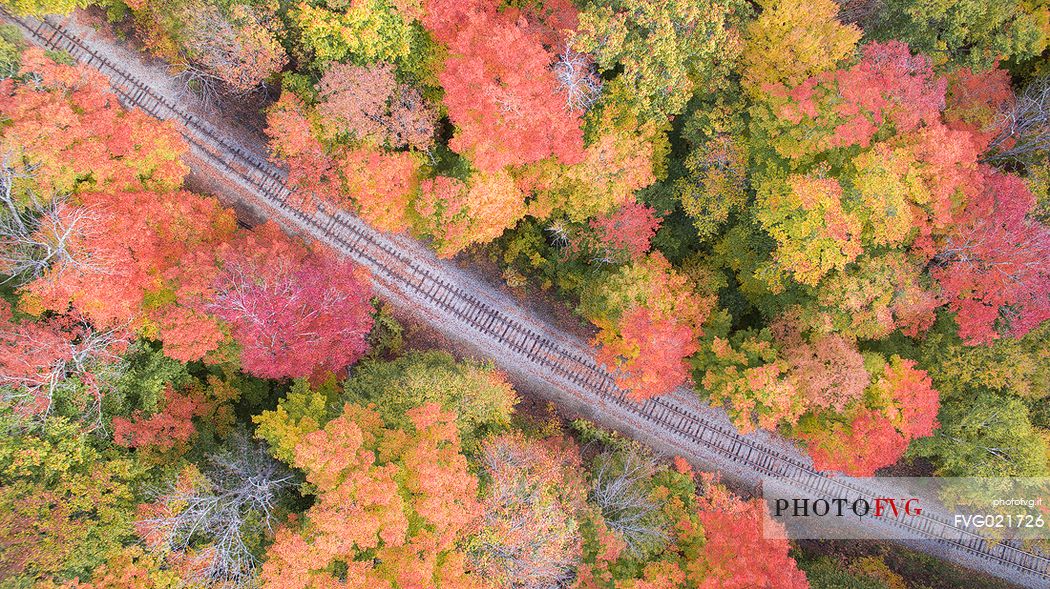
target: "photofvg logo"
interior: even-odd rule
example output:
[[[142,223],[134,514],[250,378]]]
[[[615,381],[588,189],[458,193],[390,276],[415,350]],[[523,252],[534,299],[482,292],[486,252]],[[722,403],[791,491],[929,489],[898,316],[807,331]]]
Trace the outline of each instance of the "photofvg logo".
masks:
[[[860,478],[807,475],[800,477],[767,477],[762,481],[761,493],[767,504],[764,532],[767,537],[798,539],[911,539],[956,538],[974,535],[1002,540],[1050,539],[1050,478]]]
[[[875,497],[870,500],[862,497],[851,500],[844,498],[790,498],[776,498],[773,510],[775,518],[789,515],[793,517],[846,517],[851,514],[859,518],[868,516],[881,517],[888,515],[898,517],[902,515],[917,516],[922,514],[922,509],[919,505],[920,499],[916,497],[901,498],[887,497]]]

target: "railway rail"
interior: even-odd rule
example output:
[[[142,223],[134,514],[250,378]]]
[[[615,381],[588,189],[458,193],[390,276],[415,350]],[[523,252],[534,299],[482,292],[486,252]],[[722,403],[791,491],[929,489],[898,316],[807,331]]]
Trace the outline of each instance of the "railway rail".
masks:
[[[121,102],[158,118],[176,122],[193,151],[211,167],[250,190],[261,205],[281,219],[368,268],[383,294],[432,310],[431,322],[455,324],[470,338],[479,338],[499,365],[512,357],[552,385],[568,391],[585,403],[603,408],[603,414],[650,437],[654,431],[664,447],[678,448],[683,454],[717,467],[733,467],[757,476],[775,476],[797,481],[801,491],[829,499],[871,496],[860,480],[821,474],[802,455],[771,443],[759,436],[739,434],[723,416],[695,401],[688,390],[638,403],[617,387],[611,374],[596,363],[589,346],[536,321],[524,314],[506,311],[515,305],[486,290],[465,284],[451,265],[438,261],[418,243],[413,245],[371,229],[363,221],[345,211],[321,209],[309,214],[288,203],[292,193],[286,184],[287,173],[264,156],[230,138],[211,123],[183,108],[178,101],[135,76],[121,63],[96,50],[67,25],[57,21],[15,17],[0,8],[0,16],[18,26],[30,41],[47,49],[66,51],[76,60],[105,74]],[[1050,559],[1008,542],[993,543],[976,534],[952,526],[945,517],[925,513],[921,516],[884,521],[887,526],[910,530],[919,540],[914,547],[1027,587],[1050,588]]]

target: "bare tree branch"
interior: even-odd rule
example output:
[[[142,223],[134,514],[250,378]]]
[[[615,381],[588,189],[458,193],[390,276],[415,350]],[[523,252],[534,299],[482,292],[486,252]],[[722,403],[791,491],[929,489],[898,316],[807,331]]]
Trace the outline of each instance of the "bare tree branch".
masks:
[[[1011,161],[1025,164],[1035,155],[1045,153],[1050,147],[1050,76],[1044,76],[1029,83],[1012,104],[999,113],[996,128],[1001,129],[999,133],[991,142],[983,161],[998,164]]]
[[[596,103],[601,93],[602,83],[597,74],[593,59],[589,55],[575,51],[567,43],[553,68],[559,87],[566,92],[566,105],[569,110],[587,111]]]
[[[19,365],[0,362],[0,399],[9,404],[18,405],[43,402],[44,406],[34,413],[44,417],[50,414],[56,393],[69,385],[70,379],[76,377],[79,386],[86,387],[91,399],[89,406],[84,407],[83,418],[94,429],[102,428],[102,400],[107,389],[123,375],[127,368],[121,354],[126,348],[130,336],[126,325],[104,330],[97,330],[82,318],[73,318],[74,323],[66,328],[69,337],[62,338],[64,350],[53,350],[56,340],[48,329],[17,329],[0,332],[0,350],[12,351],[11,345],[17,346],[28,357],[49,357],[53,360],[28,371]]]
[[[9,275],[4,281],[16,280],[20,285],[41,277],[50,271],[56,276],[69,269],[76,269],[97,274],[108,274],[113,266],[102,252],[90,246],[100,237],[96,213],[87,207],[72,207],[58,198],[36,209],[0,217],[0,270]]]
[[[591,499],[600,509],[608,527],[621,535],[629,550],[640,556],[646,547],[666,542],[668,538],[659,515],[659,504],[651,498],[648,483],[655,471],[652,462],[638,452],[632,450],[624,452],[606,452],[596,457],[592,474]]]
[[[239,434],[234,438],[231,450],[211,456],[204,473],[204,481],[189,488],[173,483],[157,500],[163,508],[159,516],[143,520],[137,523],[162,539],[161,547],[167,550],[192,554],[194,578],[186,581],[212,583],[230,587],[254,586],[256,570],[260,564],[246,541],[251,521],[257,519],[271,532],[280,492],[293,485],[293,475],[269,456],[264,447]]]

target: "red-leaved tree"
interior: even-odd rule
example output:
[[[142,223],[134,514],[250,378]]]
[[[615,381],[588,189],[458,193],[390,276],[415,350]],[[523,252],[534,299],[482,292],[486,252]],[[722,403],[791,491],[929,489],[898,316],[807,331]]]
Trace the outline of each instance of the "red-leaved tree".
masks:
[[[702,576],[697,589],[753,589],[758,587],[773,589],[810,589],[806,577],[789,554],[790,544],[783,539],[769,538],[764,535],[763,513],[767,506],[761,499],[741,500],[716,486],[711,488],[706,496],[700,498],[699,520],[702,525],[705,541],[701,555],[691,566],[693,571],[698,571]]]
[[[840,471],[852,476],[873,476],[876,470],[897,461],[907,448],[908,440],[894,426],[890,419],[877,410],[860,408],[855,413],[849,423],[834,423],[802,435],[815,467],[821,470]]]
[[[987,343],[1004,335],[1020,337],[1050,317],[1050,229],[1028,216],[1036,201],[1021,178],[984,168],[982,172],[984,188],[971,199],[943,242],[930,273],[939,281],[951,309],[955,311],[961,337],[968,344]]]
[[[836,114],[845,120],[838,126],[832,143],[837,145],[868,144],[878,126],[888,119],[899,133],[912,131],[924,122],[929,123],[938,121],[943,108],[946,85],[945,79],[934,77],[929,59],[920,55],[913,56],[907,45],[898,41],[871,43],[864,47],[862,60],[855,66],[835,73],[838,90],[843,102],[835,107]]]
[[[597,359],[604,365],[615,368],[617,385],[630,392],[632,398],[643,399],[668,392],[688,380],[690,373],[686,359],[697,351],[698,346],[694,339],[694,331],[689,325],[678,323],[672,319],[657,319],[646,307],[634,307],[622,316],[618,325],[619,337],[610,339],[598,350]]]
[[[625,252],[629,258],[639,260],[649,251],[651,241],[663,221],[655,215],[655,210],[647,205],[631,201],[625,204],[612,213],[590,221],[590,225],[596,232],[601,246],[610,253]]]
[[[897,134],[911,133],[925,124],[938,123],[945,104],[946,80],[934,75],[929,59],[923,56],[913,56],[906,45],[897,41],[870,43],[865,46],[860,61],[850,68],[818,74],[790,89],[778,83],[765,88],[777,117],[781,119],[783,136],[775,140],[775,147],[782,155],[793,158],[833,148],[855,146],[869,147],[878,130],[891,126]]]
[[[910,439],[931,436],[939,424],[937,418],[940,403],[939,394],[925,370],[916,368],[916,361],[893,356],[884,369],[884,373],[875,385],[891,400],[886,414],[896,423],[899,430]]]
[[[71,238],[69,259],[54,265],[24,288],[41,308],[63,313],[71,306],[98,329],[132,328],[162,341],[166,355],[181,361],[199,360],[219,345],[224,338],[216,321],[195,309],[210,295],[212,281],[217,272],[214,253],[236,229],[233,213],[221,207],[216,199],[181,191],[164,193],[144,192],[86,193],[79,195],[81,207],[90,211],[81,221],[92,225],[91,230],[79,231]],[[80,263],[85,258],[93,263]]]
[[[449,54],[439,78],[445,92],[444,102],[457,131],[449,145],[453,150],[466,154],[477,168],[491,173],[509,165],[517,166],[555,156],[565,163],[578,163],[583,157],[582,111],[566,108],[567,100],[564,89],[551,66],[558,59],[543,42],[545,36],[531,26],[527,16],[522,15],[515,21],[499,10],[496,2],[469,2],[450,7],[448,0],[433,0],[427,3],[427,15],[423,22],[437,39],[449,46]]]
[[[217,294],[207,307],[232,326],[233,336],[242,348],[242,363],[245,370],[265,378],[303,377],[322,371],[338,371],[357,360],[367,349],[366,337],[372,326],[370,298],[371,290],[362,271],[328,253],[314,252],[284,236],[276,225],[268,223],[234,241],[222,257],[222,270],[215,283]]]
[[[169,386],[165,393],[165,406],[161,412],[147,416],[138,411],[129,419],[122,417],[114,417],[112,421],[115,444],[126,447],[150,447],[166,450],[187,442],[196,431],[192,418],[204,415],[208,408],[197,398],[191,394],[178,393]]]
[[[939,394],[925,371],[917,368],[915,362],[895,355],[886,364],[869,391],[870,405],[856,404],[845,413],[846,420],[836,417],[820,420],[816,427],[809,427],[801,434],[817,469],[840,471],[852,476],[872,476],[877,469],[894,464],[903,455],[911,440],[932,435],[938,424]]]
[[[342,185],[337,165],[314,135],[305,104],[291,92],[284,92],[278,101],[268,111],[266,133],[270,140],[270,147],[276,157],[288,166],[287,186],[292,190],[291,203],[308,212],[314,212],[320,204],[342,204]]]
[[[656,252],[625,267],[584,291],[579,310],[600,328],[594,342],[601,347],[596,358],[615,374],[618,386],[627,389],[633,398],[642,399],[669,392],[689,379],[690,369],[686,359],[697,351],[704,324],[714,306],[714,297],[698,292],[690,277],[675,270],[660,253]]]

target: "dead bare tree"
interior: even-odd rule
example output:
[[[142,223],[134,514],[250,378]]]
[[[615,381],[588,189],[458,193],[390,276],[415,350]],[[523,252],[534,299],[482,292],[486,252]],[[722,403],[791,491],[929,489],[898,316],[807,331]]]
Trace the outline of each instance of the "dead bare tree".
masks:
[[[112,388],[127,371],[128,365],[123,356],[130,342],[131,336],[127,325],[101,330],[94,329],[86,320],[81,320],[78,335],[70,347],[70,354],[65,366],[59,368],[67,370],[67,376],[61,383],[70,383],[68,375],[76,375],[89,395],[89,400],[81,414],[81,419],[89,431],[98,431],[102,432],[106,430],[103,412],[102,402],[108,390]],[[53,391],[50,398],[54,397]]]
[[[566,44],[553,68],[559,87],[566,92],[566,105],[569,110],[588,111],[597,101],[602,91],[602,83],[597,74],[593,59],[587,54],[578,52],[572,49],[570,45]]]
[[[278,500],[281,492],[293,484],[294,476],[271,457],[264,447],[242,435],[235,435],[229,449],[209,457],[207,466],[202,471],[204,480],[192,486],[173,484],[159,495],[160,515],[137,522],[161,539],[160,548],[181,553],[192,553],[194,578],[185,580],[229,587],[248,587],[254,585],[256,570],[260,564],[245,540],[255,520],[272,532]]]
[[[46,201],[41,199],[31,190],[16,191],[16,182],[33,179],[33,170],[14,165],[15,154],[9,151],[0,156],[0,202],[4,208],[0,212],[0,272],[8,275],[0,283],[15,280],[22,284],[42,276],[49,270],[61,272],[69,268],[89,269],[95,273],[108,273],[110,267],[104,255],[92,247],[98,230],[97,215],[90,208],[69,206],[63,198],[55,197]]]
[[[1010,162],[1023,164],[1029,162],[1034,156],[1045,153],[1050,147],[1050,76],[1045,76],[1031,81],[1009,106],[999,113],[996,128],[1002,129],[991,142],[983,160],[988,163],[999,164]]]
[[[33,408],[28,412],[46,417],[51,411],[57,393],[65,389],[70,398],[86,391],[90,397],[84,404],[82,416],[92,429],[102,428],[102,400],[106,388],[116,382],[126,369],[120,355],[128,343],[127,325],[97,330],[84,318],[74,314],[56,317],[38,323],[6,326],[0,333],[0,347],[9,357],[0,362],[0,397],[5,404]],[[99,226],[94,210],[72,206],[59,197],[44,201],[30,188],[16,186],[22,181],[33,180],[34,170],[21,164],[18,153],[9,150],[0,155],[0,271],[7,277],[0,277],[0,283],[15,281],[19,286],[47,275],[54,279],[71,268],[106,275],[113,266],[105,255],[94,247]]]
[[[188,60],[182,60],[172,66],[179,72],[177,77],[182,91],[182,98],[193,97],[206,109],[218,108],[224,93],[223,81],[221,77],[212,73],[206,69]]]
[[[605,452],[594,459],[590,496],[593,503],[599,507],[608,527],[621,535],[629,551],[640,556],[650,547],[663,544],[668,537],[659,513],[659,504],[652,499],[648,483],[655,471],[652,461],[635,449],[618,452]]]
[[[554,246],[560,248],[565,248],[571,243],[570,234],[570,225],[565,221],[560,219],[551,222],[546,229],[550,234]]]
[[[98,274],[109,274],[113,266],[103,252],[92,247],[98,232],[97,214],[87,207],[73,207],[58,198],[35,210],[28,210],[21,214],[0,217],[0,270],[10,275],[4,281],[17,280],[21,285],[42,276],[50,270],[58,275],[71,268]]]
[[[16,165],[15,161],[19,156],[9,149],[0,155],[0,197],[7,211],[7,215],[11,216],[10,222],[15,223],[23,232],[21,208],[16,200],[15,189],[16,183],[21,180],[31,180],[34,176],[34,169]],[[40,204],[35,195],[32,191],[26,191],[24,196],[30,200],[29,204],[37,206]]]

